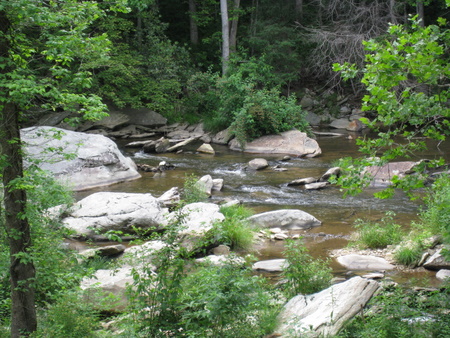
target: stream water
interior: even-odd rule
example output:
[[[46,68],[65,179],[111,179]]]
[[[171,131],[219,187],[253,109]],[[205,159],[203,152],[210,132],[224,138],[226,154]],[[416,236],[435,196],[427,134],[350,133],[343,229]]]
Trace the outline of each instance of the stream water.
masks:
[[[376,190],[369,190],[357,196],[344,198],[338,187],[330,186],[322,190],[309,191],[299,187],[289,187],[286,183],[299,178],[312,177],[320,177],[337,159],[348,156],[354,157],[359,156],[355,140],[344,137],[322,137],[316,138],[322,150],[322,155],[316,158],[307,159],[293,158],[289,161],[281,161],[283,155],[249,154],[231,151],[225,146],[213,145],[216,152],[215,156],[196,153],[195,150],[199,144],[192,145],[191,150],[178,154],[173,153],[161,154],[146,154],[141,151],[124,147],[127,142],[118,142],[119,147],[125,155],[130,157],[137,163],[145,163],[156,167],[162,160],[175,165],[175,169],[160,173],[142,173],[141,179],[77,193],[78,200],[97,191],[111,191],[149,193],[158,196],[173,187],[183,187],[186,176],[192,174],[200,177],[209,173],[213,178],[224,178],[224,186],[222,192],[215,192],[211,198],[212,202],[217,202],[227,198],[240,200],[246,206],[252,209],[257,213],[271,210],[288,209],[300,209],[313,215],[323,223],[321,226],[303,233],[306,246],[313,257],[327,258],[329,249],[341,248],[347,245],[347,237],[351,232],[355,219],[378,220],[388,211],[396,212],[395,222],[407,226],[413,220],[417,219],[419,202],[412,202],[400,191],[393,199],[385,200],[374,199],[373,194]],[[260,250],[259,259],[282,258],[283,241],[272,242]],[[260,171],[245,170],[248,161],[257,157],[268,159],[270,167],[278,165],[287,171],[276,171],[270,168]],[[416,159],[444,156],[448,162],[450,145],[446,144],[438,147],[431,145],[430,151]],[[415,276],[396,273],[398,279],[416,277],[433,276],[434,274],[424,272]],[[337,274],[347,273],[338,263],[332,262],[333,271]]]

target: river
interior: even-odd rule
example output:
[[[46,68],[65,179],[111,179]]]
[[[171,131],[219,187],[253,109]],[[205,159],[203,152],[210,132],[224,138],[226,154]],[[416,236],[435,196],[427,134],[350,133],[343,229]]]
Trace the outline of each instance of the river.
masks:
[[[395,212],[395,222],[406,227],[417,218],[419,202],[410,201],[404,193],[398,192],[393,199],[381,200],[373,197],[374,189],[370,189],[357,196],[344,197],[339,188],[331,185],[322,190],[309,191],[299,187],[288,187],[287,183],[296,179],[308,177],[319,177],[340,158],[360,156],[357,149],[355,138],[318,136],[317,140],[322,150],[322,155],[315,158],[293,158],[288,161],[281,161],[283,155],[265,155],[247,154],[231,151],[225,146],[213,145],[216,155],[201,154],[194,152],[199,144],[192,145],[190,149],[180,154],[171,153],[163,154],[146,154],[141,151],[125,147],[126,141],[117,142],[124,155],[131,157],[137,163],[145,163],[156,167],[162,160],[174,165],[175,169],[160,173],[142,173],[141,179],[78,193],[76,197],[80,199],[94,192],[101,191],[111,191],[149,193],[158,196],[173,187],[183,187],[186,176],[193,175],[200,177],[207,174],[215,178],[224,178],[224,186],[222,192],[215,192],[211,198],[212,203],[227,199],[237,199],[256,213],[272,210],[287,209],[300,209],[313,215],[324,224],[302,234],[306,245],[312,256],[322,258],[328,257],[328,250],[345,247],[348,242],[347,237],[352,231],[352,226],[355,220],[359,219],[376,221],[381,219],[387,210]],[[283,241],[271,243],[259,252],[259,259],[282,258]],[[449,160],[448,144],[442,145],[438,148],[431,144],[430,150],[426,154],[422,154],[412,160],[442,156]],[[246,170],[247,162],[257,157],[268,159],[270,167],[261,171]],[[333,271],[337,274],[346,272],[339,264],[332,262]],[[270,169],[276,165],[287,171],[277,171]],[[397,278],[410,278],[410,276],[398,275]]]

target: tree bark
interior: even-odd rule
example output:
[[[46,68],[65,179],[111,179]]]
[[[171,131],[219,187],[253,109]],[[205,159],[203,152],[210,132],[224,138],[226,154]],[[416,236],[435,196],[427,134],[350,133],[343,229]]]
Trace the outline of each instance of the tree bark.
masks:
[[[231,20],[230,39],[230,52],[234,52],[236,51],[237,39],[238,21],[239,17],[238,11],[240,6],[240,0],[234,0],[233,17],[232,22]]]
[[[229,59],[230,51],[229,26],[228,13],[227,0],[220,0],[221,19],[222,23],[222,75],[226,75],[228,68]]]
[[[11,337],[27,336],[36,330],[37,326],[35,303],[35,292],[33,284],[35,279],[35,270],[33,262],[28,255],[31,244],[31,233],[29,224],[25,215],[25,211],[27,199],[25,190],[16,186],[14,180],[23,177],[23,167],[19,125],[18,121],[19,113],[14,103],[9,101],[8,88],[1,88],[3,102],[0,106],[0,147],[3,157],[2,169],[4,193],[5,224],[10,250],[10,276],[12,305],[11,326]],[[7,35],[11,26],[5,11],[0,11],[0,59],[5,64],[9,58],[10,45]],[[0,68],[0,73],[6,74],[10,70],[8,64]]]
[[[190,40],[193,45],[198,45],[199,41],[198,28],[197,23],[195,17],[196,12],[197,12],[195,0],[189,0],[189,4],[190,24]]]
[[[424,6],[423,1],[419,0],[417,0],[416,5],[416,9],[419,21],[419,25],[422,27],[426,26],[425,25],[424,12]]]
[[[392,24],[397,24],[397,18],[395,9],[396,1],[397,0],[390,0],[389,3],[389,12],[390,20]]]
[[[295,7],[296,17],[297,21],[301,23],[301,22],[303,18],[303,0],[295,0]]]

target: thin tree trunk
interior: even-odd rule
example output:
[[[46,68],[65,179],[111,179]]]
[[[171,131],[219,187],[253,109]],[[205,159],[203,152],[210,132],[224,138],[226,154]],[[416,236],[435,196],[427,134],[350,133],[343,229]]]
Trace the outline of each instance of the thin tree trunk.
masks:
[[[193,45],[198,45],[199,41],[198,28],[197,23],[195,17],[195,15],[197,11],[195,0],[189,0],[189,4],[190,24],[190,40]]]
[[[36,330],[37,326],[35,303],[35,291],[33,285],[35,278],[35,269],[32,260],[27,256],[31,245],[31,233],[28,221],[24,216],[27,198],[25,190],[14,186],[14,180],[23,177],[23,171],[19,124],[18,119],[19,114],[15,105],[8,101],[7,88],[0,88],[6,99],[0,106],[0,150],[4,157],[3,172],[4,201],[5,213],[5,225],[10,247],[10,274],[12,309],[11,328],[11,337],[27,336]],[[8,61],[10,45],[6,37],[10,27],[10,23],[5,12],[0,10],[0,58]],[[0,73],[6,73],[11,70],[7,67],[0,67]]]
[[[228,10],[227,5],[227,0],[220,0],[220,5],[222,25],[222,75],[225,75],[227,72],[229,60],[230,51],[229,30]]]
[[[240,6],[240,0],[234,0],[233,17],[232,22],[231,20],[230,39],[230,49],[231,53],[236,51],[237,39],[238,21],[239,17],[238,11]]]
[[[389,12],[390,20],[392,24],[397,24],[397,18],[396,14],[395,9],[396,0],[390,0],[389,3]]]
[[[296,17],[297,21],[301,23],[301,22],[303,18],[303,0],[295,0],[295,7]]]
[[[419,25],[422,27],[426,26],[425,25],[424,12],[424,6],[423,1],[419,0],[417,0],[416,5],[416,9],[419,21]]]

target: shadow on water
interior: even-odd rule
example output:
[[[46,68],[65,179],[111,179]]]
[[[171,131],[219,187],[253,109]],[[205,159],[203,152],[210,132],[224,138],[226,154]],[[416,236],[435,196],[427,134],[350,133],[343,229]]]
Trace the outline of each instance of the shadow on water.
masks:
[[[288,161],[282,161],[284,155],[248,154],[231,151],[226,146],[213,145],[216,155],[201,154],[194,152],[198,145],[193,145],[190,150],[180,154],[169,153],[165,154],[148,154],[124,147],[125,142],[119,142],[119,146],[126,156],[131,157],[135,162],[157,166],[162,160],[175,165],[175,169],[160,173],[142,173],[141,179],[78,193],[76,198],[80,199],[96,191],[106,191],[148,193],[158,196],[173,187],[182,188],[186,177],[193,175],[200,177],[209,173],[213,178],[224,178],[224,189],[211,197],[211,202],[219,202],[226,199],[237,199],[256,213],[281,209],[300,209],[313,215],[321,221],[322,225],[303,234],[305,243],[313,256],[324,258],[331,249],[341,248],[347,245],[347,237],[352,231],[352,225],[356,219],[377,220],[381,219],[387,210],[396,212],[395,222],[406,226],[417,217],[419,202],[412,202],[400,191],[391,200],[380,200],[373,197],[374,190],[367,191],[359,195],[345,198],[337,186],[329,186],[324,190],[309,191],[299,187],[289,187],[287,183],[298,178],[319,177],[340,158],[349,156],[354,157],[360,156],[354,139],[348,139],[344,137],[319,137],[318,141],[322,150],[322,156],[313,159],[293,158]],[[282,257],[283,243],[273,242],[260,251],[260,259],[277,258]],[[247,170],[247,163],[258,156],[269,161],[269,168],[259,171]],[[440,149],[431,147],[431,151],[419,158],[435,158],[439,156],[449,157],[448,152],[442,150],[450,147],[441,145]],[[337,273],[344,273],[340,265],[336,263],[332,266]],[[272,168],[276,166],[286,171],[277,171]]]

